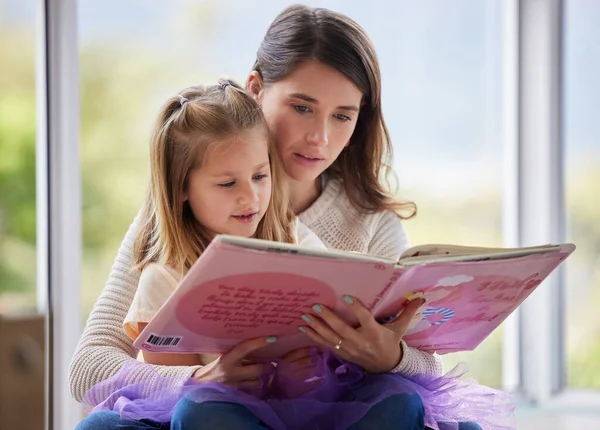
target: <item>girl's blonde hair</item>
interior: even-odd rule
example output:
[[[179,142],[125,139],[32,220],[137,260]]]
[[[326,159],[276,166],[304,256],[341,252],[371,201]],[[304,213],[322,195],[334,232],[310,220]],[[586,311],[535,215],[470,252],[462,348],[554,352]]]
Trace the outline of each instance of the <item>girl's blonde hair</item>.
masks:
[[[201,85],[189,87],[169,99],[162,108],[150,143],[150,183],[149,192],[142,209],[140,224],[134,243],[134,263],[139,270],[153,262],[170,266],[184,275],[210,243],[211,238],[203,226],[196,220],[188,203],[184,198],[191,172],[204,164],[208,151],[241,132],[259,127],[263,129],[268,143],[272,185],[269,206],[255,233],[256,238],[290,243],[294,241],[292,229],[294,217],[289,201],[284,170],[260,107],[253,98],[236,83],[229,80],[220,80],[218,85]]]

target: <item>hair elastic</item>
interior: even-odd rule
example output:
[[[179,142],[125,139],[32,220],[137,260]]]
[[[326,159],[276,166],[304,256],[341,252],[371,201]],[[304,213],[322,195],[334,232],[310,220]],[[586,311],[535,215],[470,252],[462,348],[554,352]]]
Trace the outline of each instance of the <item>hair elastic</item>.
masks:
[[[190,100],[182,96],[180,96],[180,105],[182,106],[187,102]]]
[[[227,80],[225,81],[220,84],[220,88],[223,89],[227,88],[226,87],[231,85],[231,83]]]

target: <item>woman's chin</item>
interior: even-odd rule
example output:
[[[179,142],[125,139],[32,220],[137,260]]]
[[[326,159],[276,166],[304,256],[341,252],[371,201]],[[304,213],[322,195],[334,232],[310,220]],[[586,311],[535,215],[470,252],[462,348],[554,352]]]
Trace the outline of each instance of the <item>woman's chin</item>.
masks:
[[[297,183],[310,184],[317,180],[321,174],[325,170],[318,168],[311,168],[296,167],[292,168],[287,171],[287,175],[290,180]]]

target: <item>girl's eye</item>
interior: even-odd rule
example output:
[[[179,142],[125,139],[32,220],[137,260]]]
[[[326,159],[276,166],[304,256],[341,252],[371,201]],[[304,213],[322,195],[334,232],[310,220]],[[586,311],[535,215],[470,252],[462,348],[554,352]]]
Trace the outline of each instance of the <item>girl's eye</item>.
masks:
[[[307,106],[301,105],[295,105],[293,106],[295,110],[301,113],[305,113],[309,111],[309,108]]]
[[[349,121],[352,119],[348,116],[343,114],[336,114],[335,117],[340,120],[346,122],[344,121]]]
[[[254,179],[259,181],[268,177],[268,175],[266,174],[259,174],[254,176]]]
[[[230,181],[225,183],[219,184],[220,187],[225,188],[230,188],[235,185],[235,181]]]

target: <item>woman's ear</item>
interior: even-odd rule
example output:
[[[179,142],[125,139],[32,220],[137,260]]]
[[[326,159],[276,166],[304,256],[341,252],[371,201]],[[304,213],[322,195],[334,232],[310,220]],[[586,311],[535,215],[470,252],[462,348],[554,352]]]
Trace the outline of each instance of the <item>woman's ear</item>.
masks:
[[[264,84],[261,76],[259,72],[254,69],[249,75],[247,79],[246,85],[246,89],[255,100],[259,103],[263,100],[262,99],[264,88]]]

